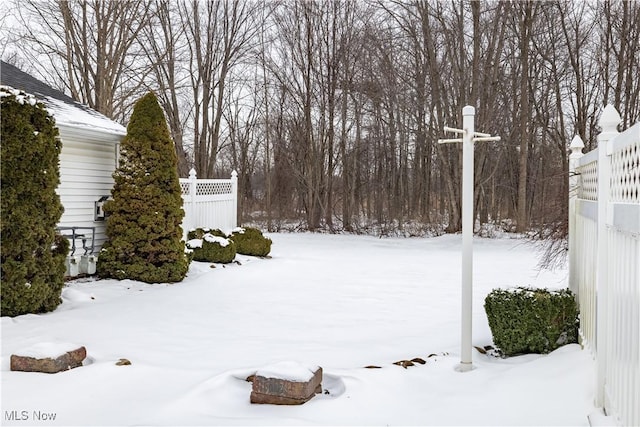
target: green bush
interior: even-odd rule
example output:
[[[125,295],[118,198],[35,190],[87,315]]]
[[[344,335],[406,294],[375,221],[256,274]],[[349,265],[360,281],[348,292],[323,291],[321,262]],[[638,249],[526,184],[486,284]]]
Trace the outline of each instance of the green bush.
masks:
[[[235,242],[237,253],[253,256],[264,257],[268,255],[270,251],[272,243],[271,239],[264,237],[261,231],[255,228],[236,228],[229,237]]]
[[[164,115],[155,95],[150,92],[136,103],[127,130],[127,134],[121,144],[120,163],[114,174],[113,200],[105,203],[104,210],[108,215],[106,232],[108,239],[98,257],[97,273],[102,278],[132,279],[149,283],[180,282],[187,273],[189,260],[182,237],[181,223],[184,215],[174,144],[170,136]]]
[[[199,228],[188,233],[187,248],[193,250],[193,259],[196,261],[219,263],[229,263],[233,261],[236,255],[236,246],[234,242],[226,237],[224,233],[219,230],[211,230]]]
[[[35,98],[20,91],[2,88],[0,99],[2,114],[0,138],[1,142],[1,206],[0,210],[2,243],[1,248],[1,315],[6,316],[16,316],[28,313],[38,313],[52,311],[59,305],[61,292],[64,285],[65,259],[69,248],[66,239],[56,239],[56,226],[63,212],[63,208],[56,190],[59,184],[59,155],[62,147],[54,120],[40,103],[35,103]]]
[[[495,345],[500,349],[503,355],[508,356],[526,353],[548,353],[565,344],[578,342],[578,309],[574,296],[570,290],[551,291],[544,289],[535,289],[520,287],[507,290],[495,289],[486,296],[485,303],[485,309]]]

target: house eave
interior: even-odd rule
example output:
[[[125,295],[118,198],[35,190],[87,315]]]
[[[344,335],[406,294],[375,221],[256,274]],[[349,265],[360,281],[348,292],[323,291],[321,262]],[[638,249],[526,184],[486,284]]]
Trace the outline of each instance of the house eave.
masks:
[[[126,134],[125,130],[121,132],[112,129],[90,128],[84,126],[65,123],[55,123],[59,130],[60,136],[63,140],[66,138],[71,138],[78,139],[90,142],[107,142],[116,143],[120,142]]]

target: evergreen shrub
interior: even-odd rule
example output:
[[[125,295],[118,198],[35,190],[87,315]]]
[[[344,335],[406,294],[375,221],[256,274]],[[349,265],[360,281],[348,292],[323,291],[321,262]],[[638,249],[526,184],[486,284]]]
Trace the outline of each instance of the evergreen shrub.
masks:
[[[0,209],[2,242],[1,247],[1,316],[16,316],[29,313],[40,313],[54,310],[61,301],[60,296],[64,283],[65,259],[68,252],[68,241],[56,235],[56,226],[64,210],[56,190],[59,184],[59,155],[62,147],[54,120],[41,103],[37,103],[34,96],[3,86],[0,90],[1,122],[1,205]]]
[[[555,291],[521,287],[513,289],[494,289],[487,295],[484,306],[495,345],[500,349],[503,355],[508,356],[527,353],[548,353],[563,345],[570,343],[576,343],[578,339],[578,309],[573,293],[567,289]]]
[[[195,261],[199,261],[217,263],[229,263],[233,261],[236,255],[236,244],[231,240],[220,230],[211,230],[199,228],[188,232],[187,248],[193,251],[192,256]]]
[[[272,243],[271,239],[264,237],[261,231],[255,228],[245,227],[247,228],[236,228],[229,237],[235,242],[237,253],[253,256],[264,257],[270,253]]]
[[[108,214],[106,234],[108,239],[98,257],[97,273],[102,278],[132,279],[149,283],[180,282],[187,273],[189,260],[182,237],[181,223],[184,215],[174,144],[170,136],[164,115],[155,95],[149,92],[136,103],[127,130],[127,134],[121,144],[119,167],[114,174],[113,200],[106,202],[103,210]]]

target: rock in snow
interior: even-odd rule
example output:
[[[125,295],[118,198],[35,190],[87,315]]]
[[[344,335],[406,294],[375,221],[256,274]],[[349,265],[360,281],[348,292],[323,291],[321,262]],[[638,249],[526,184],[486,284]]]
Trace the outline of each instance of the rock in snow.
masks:
[[[33,346],[11,355],[10,364],[11,371],[39,372],[46,373],[57,373],[81,366],[87,354],[85,347],[71,344],[51,343],[42,343]]]
[[[284,362],[258,371],[253,378],[253,384],[250,399],[251,403],[285,405],[299,405],[305,403],[317,394],[322,392],[321,384],[323,375],[321,367],[315,366],[310,368],[293,362]]]

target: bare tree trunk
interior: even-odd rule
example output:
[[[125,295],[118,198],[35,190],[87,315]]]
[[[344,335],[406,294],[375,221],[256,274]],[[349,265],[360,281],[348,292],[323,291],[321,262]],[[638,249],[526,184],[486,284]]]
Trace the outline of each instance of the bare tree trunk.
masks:
[[[186,35],[189,42],[192,101],[194,105],[193,127],[194,131],[194,161],[199,177],[206,178],[213,178],[216,161],[220,146],[225,93],[229,73],[247,54],[259,28],[253,25],[253,20],[258,7],[258,3],[247,3],[240,0],[223,0],[204,3],[204,10],[201,9],[202,3],[197,0],[188,3],[184,0],[180,5],[182,22],[186,29]]]
[[[182,118],[180,113],[186,109],[180,105],[179,98],[180,88],[183,84],[178,76],[179,58],[183,53],[179,46],[183,40],[184,28],[176,22],[180,19],[170,1],[166,0],[159,0],[155,3],[156,7],[154,14],[151,18],[151,25],[147,26],[141,35],[141,45],[152,64],[152,73],[157,90],[157,95],[165,113],[174,144],[178,162],[178,172],[181,177],[188,177],[190,167],[184,145],[184,130],[186,119]]]
[[[520,142],[519,165],[518,197],[517,232],[525,232],[529,227],[528,217],[527,192],[529,137],[530,118],[528,78],[529,74],[529,46],[532,28],[532,5],[531,1],[527,0],[520,4],[522,15],[520,23],[520,59],[521,63],[520,104]]]

